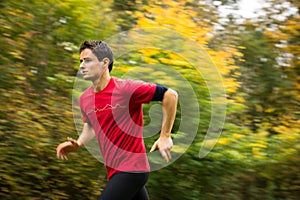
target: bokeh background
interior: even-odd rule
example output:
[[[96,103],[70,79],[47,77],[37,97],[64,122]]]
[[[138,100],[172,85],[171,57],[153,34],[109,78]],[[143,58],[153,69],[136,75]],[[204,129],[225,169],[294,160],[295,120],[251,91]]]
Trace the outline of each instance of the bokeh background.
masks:
[[[148,65],[166,65],[182,74],[193,88],[198,98],[198,102],[201,112],[197,134],[193,142],[180,158],[170,165],[162,169],[151,173],[147,186],[151,199],[156,200],[206,200],[213,199],[238,200],[242,199],[295,200],[300,197],[300,92],[300,52],[299,48],[300,34],[299,0],[259,0],[259,9],[250,17],[242,14],[248,12],[251,6],[240,9],[240,0],[196,0],[177,1],[165,0],[70,0],[66,1],[50,0],[46,1],[34,0],[2,0],[0,4],[0,43],[1,47],[0,60],[0,153],[0,199],[95,199],[101,192],[106,183],[106,168],[84,148],[77,153],[70,155],[66,162],[56,159],[56,146],[68,137],[77,138],[78,134],[74,124],[72,104],[73,88],[79,66],[78,46],[86,39],[96,39],[105,40],[116,34],[136,28],[159,27],[171,29],[194,41],[196,45],[201,45],[221,73],[226,91],[226,119],[222,133],[212,151],[205,158],[199,158],[199,153],[212,116],[210,94],[204,78],[184,58],[172,53],[172,41],[166,40],[166,47],[170,46],[170,51],[151,48],[140,49],[118,58],[111,76],[121,77],[133,68],[146,76],[157,76],[157,82],[176,88],[176,80],[159,70],[148,70],[139,66]],[[180,123],[181,109],[178,109],[174,130],[175,135]],[[145,108],[145,122],[149,121],[147,106]],[[147,150],[151,147],[152,140],[146,141]],[[181,152],[181,148],[175,148],[174,152]]]

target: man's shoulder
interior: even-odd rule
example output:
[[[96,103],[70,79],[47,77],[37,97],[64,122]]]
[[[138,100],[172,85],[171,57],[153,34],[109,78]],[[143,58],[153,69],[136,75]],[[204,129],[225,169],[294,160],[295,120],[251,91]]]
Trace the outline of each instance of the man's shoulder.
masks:
[[[116,87],[118,87],[122,88],[127,86],[131,84],[132,84],[133,80],[132,79],[128,79],[118,78],[113,77],[113,81],[114,81]]]
[[[140,92],[143,91],[148,91],[149,89],[153,90],[152,89],[156,88],[156,84],[150,82],[146,82],[142,80],[130,79],[131,78],[127,79],[114,78],[115,85],[114,88],[115,91],[119,91],[123,93],[131,93],[134,91]]]
[[[83,93],[81,94],[79,99],[81,100],[85,98],[90,96],[91,95],[92,95],[93,88],[94,87],[90,86],[86,89],[85,89]]]
[[[115,83],[120,85],[123,86],[132,86],[145,84],[146,82],[142,80],[138,80],[130,78],[122,79],[124,78],[116,78],[114,77],[113,79]]]

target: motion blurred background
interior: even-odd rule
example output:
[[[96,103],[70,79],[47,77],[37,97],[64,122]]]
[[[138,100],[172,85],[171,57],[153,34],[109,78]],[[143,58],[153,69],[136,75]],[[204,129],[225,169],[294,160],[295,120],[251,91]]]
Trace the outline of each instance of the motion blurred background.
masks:
[[[0,4],[0,43],[1,47],[0,60],[0,109],[0,199],[95,199],[106,184],[106,168],[84,148],[76,154],[71,154],[66,162],[56,159],[56,146],[69,136],[74,138],[78,136],[73,118],[72,101],[73,86],[79,66],[78,47],[83,40],[90,39],[105,40],[118,33],[136,28],[155,27],[169,28],[194,41],[196,45],[201,45],[221,73],[226,91],[226,119],[222,133],[212,151],[204,158],[199,159],[199,152],[211,118],[211,102],[210,95],[203,77],[181,57],[164,50],[147,48],[128,53],[116,60],[112,76],[120,77],[134,67],[150,64],[167,65],[178,71],[187,79],[197,95],[201,114],[197,135],[190,147],[178,160],[167,167],[151,173],[147,186],[151,199],[156,200],[200,200],[219,199],[232,200],[249,199],[257,200],[266,199],[297,200],[300,195],[300,92],[300,52],[299,48],[300,36],[299,0],[267,0],[254,1],[224,0],[219,1],[205,0],[179,0],[175,1],[167,0],[70,0],[66,1],[50,0],[2,0]],[[155,76],[163,76],[157,80],[164,80],[166,85],[176,87],[174,80],[169,80],[167,74],[156,72]],[[179,126],[181,110],[179,108],[174,130]],[[146,145],[149,150],[153,141],[148,141]],[[145,114],[145,121],[149,120],[149,116]],[[165,41],[167,46],[173,41]],[[173,151],[181,152],[180,148]]]

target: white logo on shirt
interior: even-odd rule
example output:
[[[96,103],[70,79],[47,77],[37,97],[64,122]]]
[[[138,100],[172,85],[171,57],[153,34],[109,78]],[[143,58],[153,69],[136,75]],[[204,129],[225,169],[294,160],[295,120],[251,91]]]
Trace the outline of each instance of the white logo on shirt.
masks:
[[[96,108],[87,113],[88,115],[94,112],[101,112],[107,110],[111,110],[120,108],[124,108],[127,106],[123,106],[119,104],[114,105],[114,106],[109,104],[105,104],[107,105],[102,108]]]

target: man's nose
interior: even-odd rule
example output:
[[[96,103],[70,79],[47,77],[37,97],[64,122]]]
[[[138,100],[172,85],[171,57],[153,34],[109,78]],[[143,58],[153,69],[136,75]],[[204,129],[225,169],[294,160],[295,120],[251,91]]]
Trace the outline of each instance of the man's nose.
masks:
[[[80,70],[84,69],[85,68],[84,63],[85,62],[81,62],[80,65]]]

